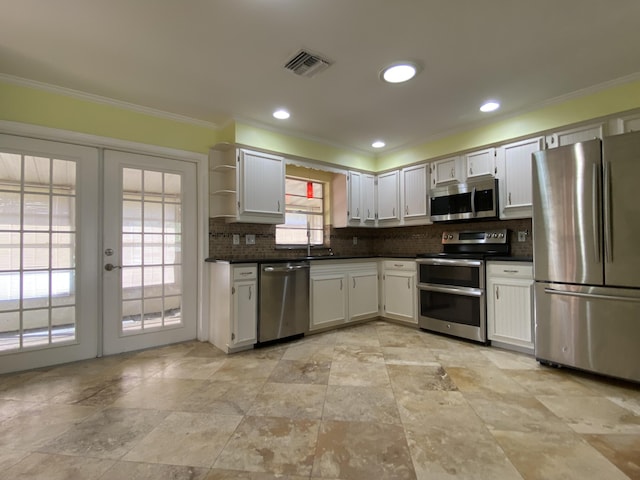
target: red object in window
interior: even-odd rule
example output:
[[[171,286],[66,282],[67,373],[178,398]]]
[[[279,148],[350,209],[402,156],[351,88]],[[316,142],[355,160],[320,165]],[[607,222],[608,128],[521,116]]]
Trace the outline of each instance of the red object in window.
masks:
[[[307,198],[311,199],[314,198],[313,195],[313,182],[307,182]]]

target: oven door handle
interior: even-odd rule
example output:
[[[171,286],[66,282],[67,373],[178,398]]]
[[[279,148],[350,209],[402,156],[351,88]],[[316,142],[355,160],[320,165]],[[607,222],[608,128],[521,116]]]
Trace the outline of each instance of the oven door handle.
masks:
[[[464,266],[479,267],[483,265],[483,260],[463,259],[454,259],[432,258],[421,258],[417,260],[417,264],[428,265],[457,266]]]
[[[482,297],[484,294],[484,290],[474,288],[458,287],[442,286],[430,284],[419,284],[418,287],[419,290],[430,291],[441,293],[445,293],[459,295],[477,297]]]

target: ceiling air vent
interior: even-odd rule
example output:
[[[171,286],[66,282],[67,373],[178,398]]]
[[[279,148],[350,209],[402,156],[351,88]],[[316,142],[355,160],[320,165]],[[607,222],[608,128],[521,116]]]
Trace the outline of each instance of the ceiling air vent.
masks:
[[[289,70],[297,75],[307,77],[312,77],[329,67],[333,62],[304,50],[300,50],[297,54],[292,57],[285,65],[285,69]]]

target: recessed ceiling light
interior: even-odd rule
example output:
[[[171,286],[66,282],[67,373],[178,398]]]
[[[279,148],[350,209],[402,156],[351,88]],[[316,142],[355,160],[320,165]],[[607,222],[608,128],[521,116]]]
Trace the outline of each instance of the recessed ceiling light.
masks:
[[[501,105],[497,102],[493,101],[489,101],[484,104],[480,107],[480,111],[485,112],[491,112],[497,110],[500,106]]]
[[[273,114],[274,117],[282,120],[287,119],[290,117],[290,113],[286,110],[282,109],[278,109],[280,110],[276,110]]]
[[[418,71],[418,66],[411,62],[398,62],[385,67],[382,71],[380,75],[385,82],[392,83],[400,83],[408,81],[416,75]]]
[[[378,140],[376,140],[370,145],[374,148],[382,148],[386,145],[384,141]]]

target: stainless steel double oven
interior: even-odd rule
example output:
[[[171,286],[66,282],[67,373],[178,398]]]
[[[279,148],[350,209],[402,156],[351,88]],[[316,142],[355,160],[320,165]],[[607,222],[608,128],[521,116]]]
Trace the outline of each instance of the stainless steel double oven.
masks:
[[[478,231],[444,232],[442,237],[443,253],[423,255],[418,258],[419,326],[423,329],[457,336],[483,343],[487,342],[486,329],[485,257],[509,254],[508,230],[502,230]]]

